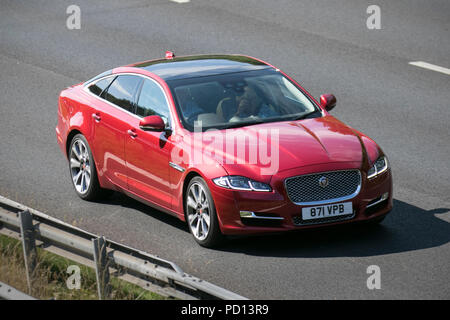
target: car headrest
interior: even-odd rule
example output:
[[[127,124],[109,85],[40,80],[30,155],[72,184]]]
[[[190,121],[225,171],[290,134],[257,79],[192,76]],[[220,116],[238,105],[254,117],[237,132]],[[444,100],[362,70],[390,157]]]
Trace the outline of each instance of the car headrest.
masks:
[[[204,114],[199,114],[197,118],[197,121],[202,121],[202,125],[205,126],[210,126],[216,124],[220,124],[225,122],[223,118],[215,113],[202,113]]]
[[[218,104],[216,112],[218,116],[228,121],[237,111],[237,106],[236,99],[233,97],[229,97],[222,99]]]

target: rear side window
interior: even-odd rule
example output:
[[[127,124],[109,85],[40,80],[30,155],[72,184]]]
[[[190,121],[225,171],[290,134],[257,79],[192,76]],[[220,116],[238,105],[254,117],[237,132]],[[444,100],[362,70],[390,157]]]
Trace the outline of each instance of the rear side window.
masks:
[[[134,99],[136,91],[138,87],[142,80],[140,77],[131,75],[123,75],[117,77],[109,87],[103,97],[108,101],[130,112],[133,112]]]
[[[166,101],[165,95],[161,88],[154,82],[145,78],[137,104],[136,114],[142,117],[146,117],[152,115],[157,115],[161,116],[166,124],[169,119],[169,108]]]
[[[113,77],[108,77],[108,78],[98,81],[88,87],[89,91],[98,96],[100,96],[103,91],[104,90],[105,90],[112,81],[115,78]]]

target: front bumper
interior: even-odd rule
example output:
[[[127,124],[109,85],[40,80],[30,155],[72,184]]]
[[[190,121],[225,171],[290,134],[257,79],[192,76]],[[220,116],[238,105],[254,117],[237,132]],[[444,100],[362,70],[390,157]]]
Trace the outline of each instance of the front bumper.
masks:
[[[289,198],[284,187],[284,181],[287,177],[310,173],[354,169],[353,164],[349,163],[339,168],[322,166],[315,168],[308,168],[309,172],[288,171],[273,177],[271,183],[273,191],[267,192],[235,191],[218,187],[213,182],[209,185],[214,199],[222,233],[230,235],[251,234],[277,232],[302,229],[316,228],[355,222],[367,221],[386,215],[392,208],[393,201],[392,192],[392,175],[390,169],[378,177],[368,180],[365,172],[361,171],[361,188],[359,193],[351,199],[339,202],[331,201],[327,204],[347,202],[351,201],[353,206],[353,214],[338,220],[332,219],[318,221],[313,224],[301,224],[302,208],[309,207],[294,204]],[[383,199],[382,195],[388,193],[387,199]]]

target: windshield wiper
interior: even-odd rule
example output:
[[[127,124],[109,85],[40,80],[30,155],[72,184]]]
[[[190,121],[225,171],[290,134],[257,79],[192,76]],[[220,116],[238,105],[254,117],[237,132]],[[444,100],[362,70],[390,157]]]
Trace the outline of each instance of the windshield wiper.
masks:
[[[300,120],[304,119],[309,116],[317,112],[318,112],[318,110],[314,110],[314,111],[307,113],[297,117],[293,118],[292,121]]]
[[[239,122],[233,123],[229,125],[224,126],[222,129],[226,129],[242,127],[250,125],[261,124],[261,123],[265,123],[267,121],[259,120],[253,120],[255,121],[251,121]]]
[[[223,126],[221,129],[226,129],[242,127],[250,125],[254,125],[264,123],[281,121],[285,121],[288,119],[283,119],[284,117],[280,118],[270,118],[263,120],[256,120],[250,121],[238,122]],[[315,110],[307,113],[289,120],[290,121],[302,120],[311,115],[321,111]]]

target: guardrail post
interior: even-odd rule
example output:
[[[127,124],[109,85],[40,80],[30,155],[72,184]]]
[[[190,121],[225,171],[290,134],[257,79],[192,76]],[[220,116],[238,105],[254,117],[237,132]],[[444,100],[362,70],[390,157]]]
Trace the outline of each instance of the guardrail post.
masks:
[[[110,294],[111,288],[110,290],[109,280],[110,276],[109,271],[109,260],[107,255],[106,240],[104,236],[93,239],[92,240],[94,251],[94,259],[96,270],[96,274],[98,294],[99,300],[103,300],[108,298]]]
[[[31,296],[32,292],[32,284],[35,270],[37,263],[37,253],[35,241],[35,230],[33,225],[33,221],[32,214],[27,210],[19,212],[20,227],[24,257],[26,273],[28,289],[28,292]]]
[[[94,258],[98,288],[99,299],[105,299],[111,296],[109,267],[126,269],[130,282],[137,284],[148,290],[152,288],[164,295],[183,299],[204,298],[232,299],[233,300],[246,298],[185,273],[178,266],[171,262],[158,257],[104,238],[88,232],[13,201],[0,195],[0,222],[5,230],[16,234],[19,228],[23,244],[27,269],[27,278],[32,281],[33,270],[36,274],[36,263],[37,259],[35,242],[37,238],[44,244],[50,244],[60,249],[58,255],[77,261],[82,264],[86,264],[86,258]],[[39,224],[33,224],[33,219],[38,220]],[[17,212],[26,210],[18,215]]]

